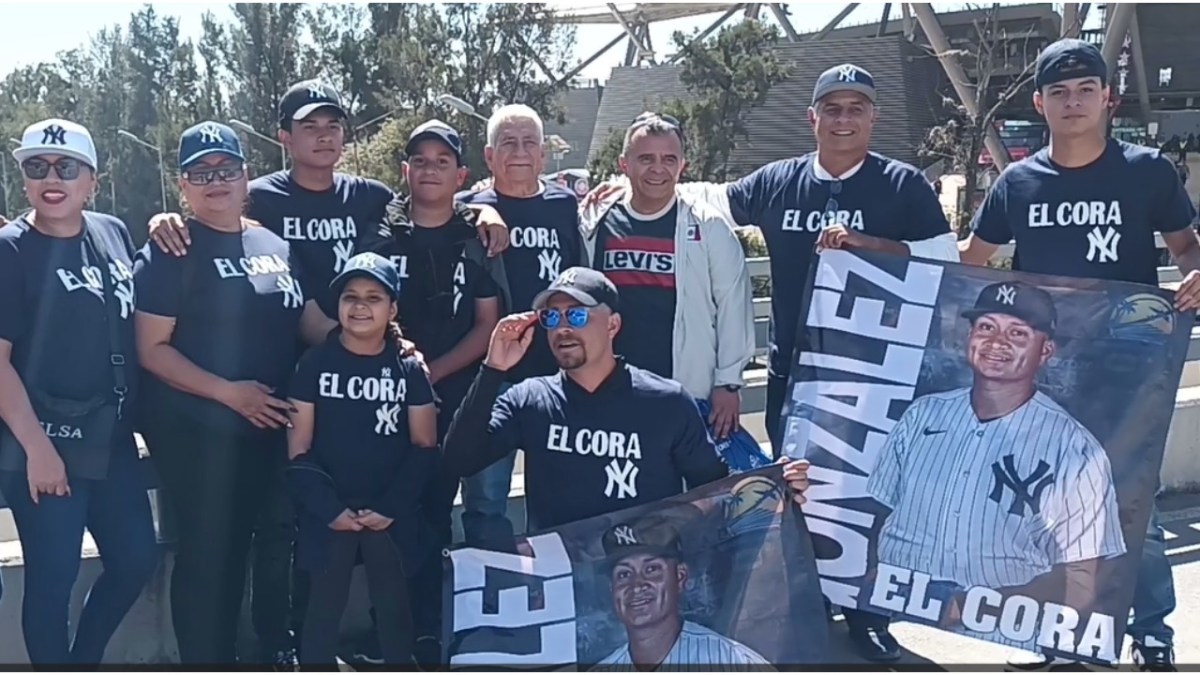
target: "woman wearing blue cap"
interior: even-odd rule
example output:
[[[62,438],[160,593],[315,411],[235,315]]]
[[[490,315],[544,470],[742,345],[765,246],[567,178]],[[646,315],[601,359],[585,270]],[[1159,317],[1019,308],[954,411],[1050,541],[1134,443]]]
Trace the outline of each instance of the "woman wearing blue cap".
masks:
[[[311,574],[310,594],[301,643],[301,663],[306,666],[336,666],[338,628],[347,599],[352,572],[359,554],[364,562],[384,660],[387,665],[412,665],[413,621],[409,600],[407,570],[415,570],[419,555],[418,540],[429,535],[420,531],[419,500],[437,465],[437,414],[429,381],[419,362],[398,352],[399,328],[395,322],[400,281],[398,268],[389,260],[371,252],[355,255],[331,284],[341,330],[302,357],[290,390],[292,428],[289,433],[289,479],[299,515],[298,564]]]
[[[25,563],[22,617],[26,650],[34,666],[98,665],[109,641],[158,564],[159,558],[146,488],[139,467],[132,420],[136,391],[136,352],[134,342],[133,246],[125,224],[111,216],[84,210],[95,188],[96,151],[90,133],[83,126],[51,118],[28,127],[15,154],[24,175],[24,188],[32,210],[0,230],[0,378],[0,487],[16,522]],[[68,626],[69,600],[80,569],[80,551],[86,526],[101,554],[104,571],[91,588],[71,642]]]
[[[245,162],[239,139],[229,126],[205,121],[185,131],[179,145],[180,190],[193,215],[187,221],[193,253],[181,259],[147,245],[138,255],[135,275],[139,300],[136,325],[139,356],[147,372],[143,432],[177,520],[178,543],[171,583],[171,606],[182,663],[229,664],[236,662],[236,635],[243,593],[246,562],[255,521],[262,507],[262,485],[286,460],[287,401],[285,391],[299,356],[301,334],[312,343],[321,341],[333,325],[305,295],[298,281],[301,275],[287,242],[242,215],[248,189]]]

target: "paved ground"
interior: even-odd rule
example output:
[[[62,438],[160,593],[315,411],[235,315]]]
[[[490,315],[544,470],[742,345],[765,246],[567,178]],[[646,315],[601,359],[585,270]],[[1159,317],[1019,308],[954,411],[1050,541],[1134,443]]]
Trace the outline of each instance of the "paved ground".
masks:
[[[1178,607],[1169,622],[1177,631],[1176,655],[1182,669],[1200,670],[1200,627],[1200,493],[1167,497],[1160,501],[1165,529],[1168,533],[1168,554],[1173,566]],[[904,659],[890,670],[956,670],[971,666],[990,666],[989,670],[1002,669],[1010,652],[1008,648],[909,624],[896,624],[892,631],[905,649]],[[854,669],[869,669],[871,665],[855,657],[850,650],[843,624],[839,623],[831,632],[834,659]],[[1127,647],[1122,653],[1122,669],[1129,668]],[[1107,667],[1096,671],[1111,671]]]

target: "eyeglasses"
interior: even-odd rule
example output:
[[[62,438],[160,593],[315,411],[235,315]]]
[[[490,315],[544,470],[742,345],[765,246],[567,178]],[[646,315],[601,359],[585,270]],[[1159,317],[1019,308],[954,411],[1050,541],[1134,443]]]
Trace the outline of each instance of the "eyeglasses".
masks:
[[[830,214],[835,214],[840,210],[837,198],[841,191],[842,187],[842,179],[833,179],[830,184],[830,196],[825,206],[826,219],[830,219]]]
[[[199,169],[186,171],[184,175],[186,179],[190,184],[199,186],[209,184],[215,181],[228,182],[239,179],[244,175],[245,171],[244,166],[232,166],[218,167],[207,169]]]
[[[31,180],[44,180],[48,175],[52,167],[59,179],[66,181],[74,180],[78,178],[84,163],[74,158],[64,157],[52,163],[40,158],[33,158],[25,160],[21,165],[25,177]]]
[[[670,128],[679,138],[681,142],[685,142],[685,137],[683,125],[678,119],[670,115],[656,113],[654,112],[643,112],[636,117],[630,124],[630,131],[647,126],[655,122],[659,122]]]
[[[538,315],[540,324],[544,329],[551,330],[561,327],[564,318],[568,326],[575,329],[583,328],[588,322],[589,316],[588,307],[572,307],[565,310],[548,308],[540,310]]]

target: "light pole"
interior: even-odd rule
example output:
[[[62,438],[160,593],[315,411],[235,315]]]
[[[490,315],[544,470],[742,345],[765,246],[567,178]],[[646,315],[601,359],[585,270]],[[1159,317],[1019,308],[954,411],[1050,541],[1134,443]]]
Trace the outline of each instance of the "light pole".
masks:
[[[142,139],[130,132],[122,129],[118,129],[118,135],[134,142],[157,153],[160,167],[160,182],[162,205],[164,212],[168,207],[167,203],[166,174],[165,165],[161,148],[150,143]]]
[[[441,94],[436,99],[438,103],[464,114],[472,116],[486,123],[488,118],[480,114],[473,105],[458,97],[448,94]]]
[[[281,155],[281,170],[287,170],[287,160],[286,147],[278,140],[258,131],[251,125],[243,121],[235,119],[230,119],[230,125],[248,134],[276,145],[280,149]]]
[[[7,217],[8,213],[11,208],[11,202],[9,194],[9,179],[7,171],[7,163],[0,160],[0,178],[3,182],[3,191],[4,207],[0,211],[0,217]],[[19,147],[22,143],[16,139],[9,138],[7,142],[15,147]],[[12,159],[15,161],[15,157]]]

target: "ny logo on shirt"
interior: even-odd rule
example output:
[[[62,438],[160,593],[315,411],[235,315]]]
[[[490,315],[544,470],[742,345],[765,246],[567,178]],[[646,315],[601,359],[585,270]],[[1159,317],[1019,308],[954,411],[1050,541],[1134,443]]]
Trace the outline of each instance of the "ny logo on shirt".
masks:
[[[282,291],[283,305],[285,309],[299,309],[304,303],[303,294],[301,288],[294,278],[289,275],[284,274],[277,277],[276,282],[277,287]]]
[[[1032,515],[1038,515],[1040,511],[1040,499],[1042,494],[1054,481],[1054,476],[1050,471],[1050,466],[1043,460],[1039,460],[1037,466],[1029,476],[1021,478],[1016,470],[1014,454],[1004,456],[1002,461],[994,462],[991,467],[994,475],[994,482],[989,499],[1000,505],[1005,492],[1009,491],[1014,495],[1007,511],[1013,516],[1024,517],[1026,506]]]
[[[544,249],[538,254],[539,268],[539,278],[550,283],[558,276],[561,264],[561,255],[557,250],[551,249]]]
[[[1095,227],[1088,234],[1087,238],[1089,245],[1087,256],[1087,261],[1105,263],[1118,261],[1118,247],[1121,235],[1114,227]]]
[[[400,404],[392,404],[384,403],[380,408],[376,410],[376,418],[375,433],[379,435],[388,436],[398,433],[399,417],[401,409]]]
[[[334,270],[335,274],[341,272],[353,254],[353,243],[349,241],[337,241],[332,248],[335,255]]]
[[[1005,285],[1000,287],[998,290],[996,300],[1001,303],[1010,306],[1014,305],[1015,301],[1016,290],[1015,287]]]
[[[623,464],[617,459],[613,459],[605,468],[607,479],[605,491],[605,496],[609,498],[623,499],[628,498],[637,498],[638,494],[636,484],[636,479],[640,469],[629,459],[625,459]]]
[[[134,311],[135,295],[132,279],[132,273],[124,263],[114,260],[109,263],[109,273],[114,295],[120,304],[120,314],[122,319],[128,319]],[[57,276],[68,293],[80,290],[85,290],[105,302],[100,268],[95,266],[83,266],[78,275],[72,270],[61,268],[55,271]]]

